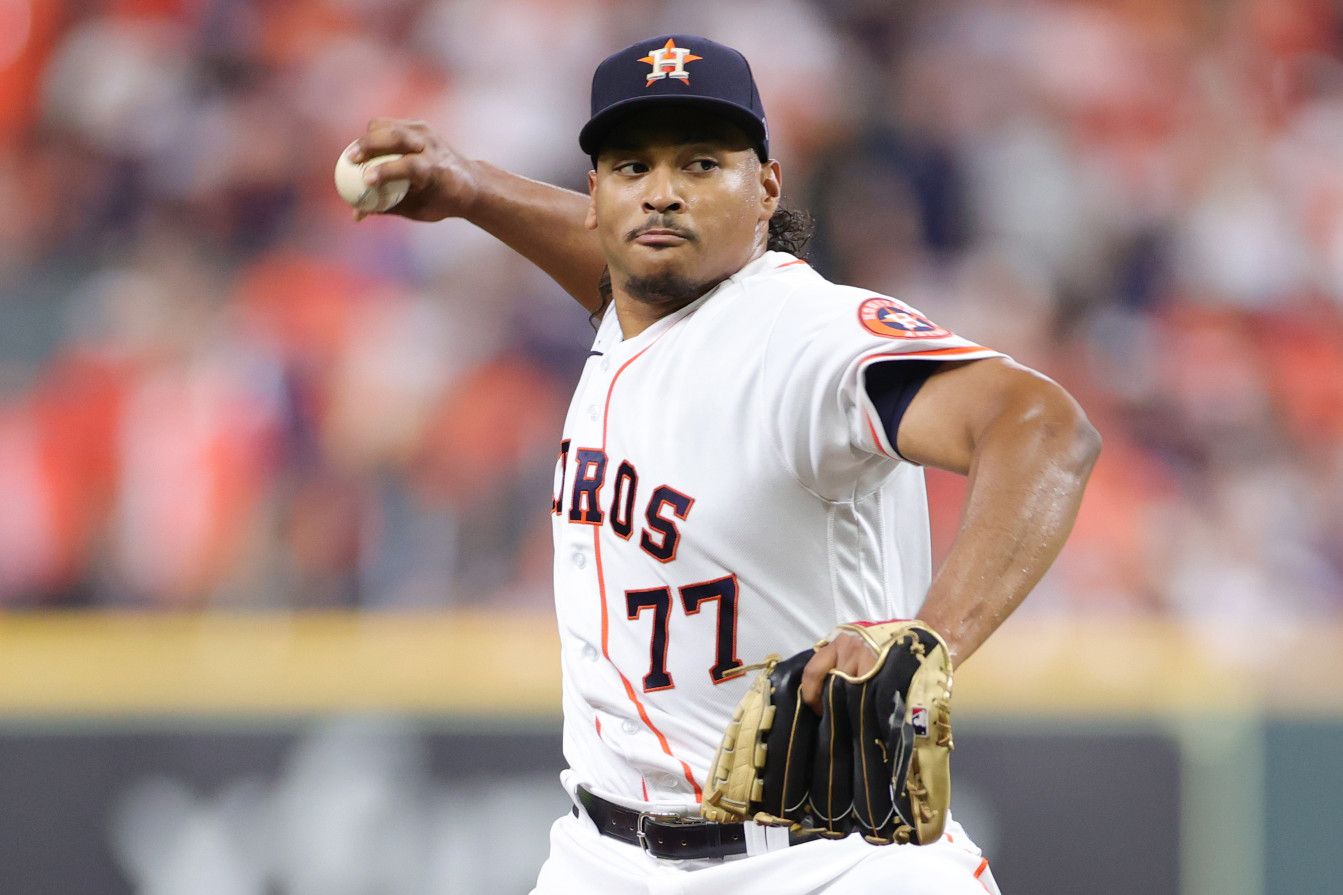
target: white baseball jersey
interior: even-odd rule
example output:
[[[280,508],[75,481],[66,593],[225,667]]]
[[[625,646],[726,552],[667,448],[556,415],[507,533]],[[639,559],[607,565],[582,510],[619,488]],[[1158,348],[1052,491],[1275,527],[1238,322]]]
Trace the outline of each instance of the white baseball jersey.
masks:
[[[931,580],[931,556],[923,472],[896,453],[864,388],[864,368],[896,358],[972,360],[997,354],[938,327],[900,301],[828,282],[804,262],[784,253],[768,252],[698,300],[626,341],[613,307],[603,319],[566,419],[554,496],[555,591],[562,652],[566,786],[582,783],[599,795],[631,807],[695,814],[713,752],[752,675],[728,676],[733,668],[808,648],[840,622],[915,617]]]

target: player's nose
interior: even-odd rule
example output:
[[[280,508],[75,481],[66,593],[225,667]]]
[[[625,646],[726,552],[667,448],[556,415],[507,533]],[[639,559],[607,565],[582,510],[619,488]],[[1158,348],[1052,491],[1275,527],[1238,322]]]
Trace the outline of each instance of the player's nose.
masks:
[[[644,191],[642,199],[643,210],[648,213],[664,213],[682,210],[685,205],[676,184],[676,179],[671,172],[661,166],[652,169],[644,179]]]

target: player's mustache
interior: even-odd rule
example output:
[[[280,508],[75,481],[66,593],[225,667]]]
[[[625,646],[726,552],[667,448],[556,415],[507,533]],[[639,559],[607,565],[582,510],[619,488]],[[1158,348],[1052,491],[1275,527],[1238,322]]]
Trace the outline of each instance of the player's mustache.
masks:
[[[628,232],[626,236],[627,241],[632,241],[641,235],[650,231],[661,231],[671,233],[687,240],[693,240],[697,238],[692,231],[675,225],[668,216],[655,214],[647,219],[644,223]]]

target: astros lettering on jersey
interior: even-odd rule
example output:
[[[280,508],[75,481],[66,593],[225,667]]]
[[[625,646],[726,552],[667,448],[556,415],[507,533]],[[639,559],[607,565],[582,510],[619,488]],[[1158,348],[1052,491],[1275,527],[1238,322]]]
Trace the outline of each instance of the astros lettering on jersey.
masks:
[[[697,300],[624,341],[614,306],[607,309],[565,421],[553,499],[556,605],[562,645],[565,781],[632,808],[693,814],[724,727],[748,682],[732,669],[807,648],[841,621],[915,616],[932,577],[923,471],[896,452],[864,388],[864,369],[875,363],[912,359],[965,360],[999,356],[938,326],[897,300],[830,282],[788,253],[768,252]]]

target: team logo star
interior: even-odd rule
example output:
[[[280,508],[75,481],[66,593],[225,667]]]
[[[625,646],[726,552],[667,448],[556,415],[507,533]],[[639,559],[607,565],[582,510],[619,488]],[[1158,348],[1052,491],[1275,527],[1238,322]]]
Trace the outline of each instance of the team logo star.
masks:
[[[689,75],[685,69],[685,64],[704,58],[690,53],[688,49],[675,46],[673,39],[669,38],[663,47],[653,51],[649,56],[641,57],[638,61],[650,63],[652,70],[647,76],[646,87],[658,80],[670,78],[689,83]]]

